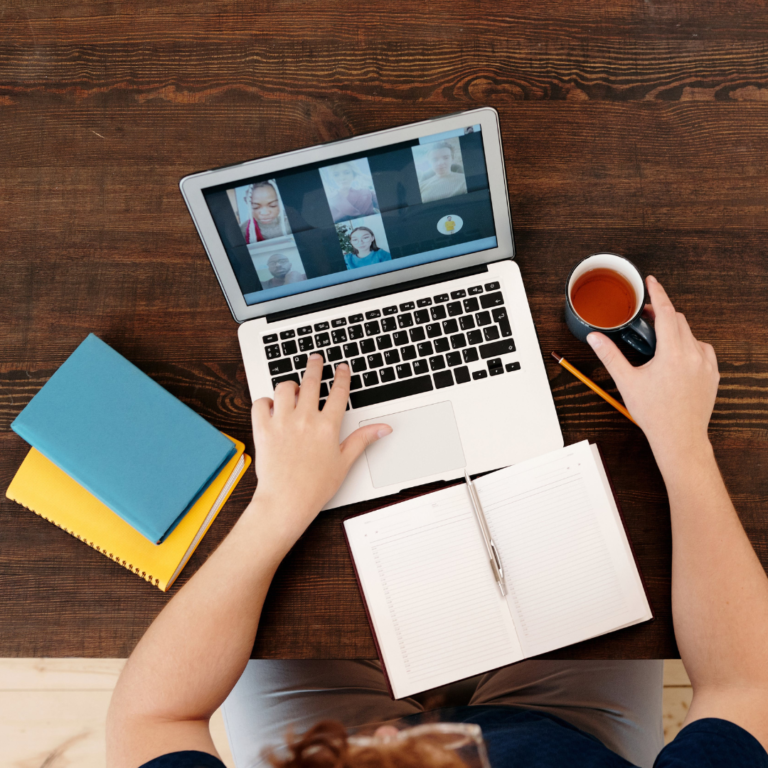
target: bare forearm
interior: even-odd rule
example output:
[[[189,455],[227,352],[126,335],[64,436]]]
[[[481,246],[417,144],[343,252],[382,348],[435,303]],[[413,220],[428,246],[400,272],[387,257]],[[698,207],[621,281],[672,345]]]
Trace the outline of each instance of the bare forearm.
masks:
[[[259,502],[253,501],[224,542],[159,615],[133,652],[116,688],[112,706],[118,710],[140,710],[143,716],[155,716],[171,720],[207,720],[227,696],[242,672],[250,655],[264,600],[274,573],[290,544],[267,524]]]
[[[725,487],[709,442],[701,441],[674,455],[666,455],[662,449],[655,452],[669,493],[673,541],[672,598],[675,633],[682,657],[695,689],[705,687],[768,686],[768,579],[747,537]]]

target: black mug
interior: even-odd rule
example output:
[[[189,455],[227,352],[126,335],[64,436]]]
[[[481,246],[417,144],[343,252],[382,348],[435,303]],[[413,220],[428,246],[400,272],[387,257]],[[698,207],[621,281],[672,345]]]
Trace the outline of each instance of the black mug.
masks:
[[[655,354],[656,342],[655,330],[640,316],[644,308],[646,293],[642,275],[634,264],[624,257],[608,253],[602,253],[589,256],[574,267],[570,274],[566,283],[566,299],[565,316],[567,325],[576,338],[586,343],[587,335],[595,331],[601,332],[616,342],[623,341],[647,357],[651,357]],[[618,326],[603,327],[592,324],[583,319],[574,309],[571,297],[574,285],[581,276],[594,269],[610,269],[623,277],[631,284],[636,299],[634,311],[630,319]]]

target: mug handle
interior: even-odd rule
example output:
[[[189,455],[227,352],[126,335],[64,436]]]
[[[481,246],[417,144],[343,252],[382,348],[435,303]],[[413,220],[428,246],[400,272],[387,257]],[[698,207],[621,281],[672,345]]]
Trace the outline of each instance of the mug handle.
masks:
[[[654,329],[641,317],[637,317],[626,330],[622,332],[621,337],[625,342],[642,354],[648,357],[654,356],[656,345],[656,335]]]

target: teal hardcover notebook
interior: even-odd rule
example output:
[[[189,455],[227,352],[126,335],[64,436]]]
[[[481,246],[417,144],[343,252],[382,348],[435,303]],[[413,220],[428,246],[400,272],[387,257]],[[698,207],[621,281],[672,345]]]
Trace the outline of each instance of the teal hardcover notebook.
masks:
[[[235,452],[234,443],[96,336],[90,334],[34,397],[11,425],[18,434],[143,535],[155,543],[161,543]]]

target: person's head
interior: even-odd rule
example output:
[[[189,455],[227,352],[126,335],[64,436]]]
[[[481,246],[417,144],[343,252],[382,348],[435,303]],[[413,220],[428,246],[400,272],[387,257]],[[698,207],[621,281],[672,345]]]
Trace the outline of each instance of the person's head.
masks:
[[[453,148],[450,144],[442,142],[438,142],[431,147],[428,154],[428,159],[433,170],[437,176],[443,177],[451,173],[451,168],[453,161]]]
[[[452,748],[446,748],[444,739],[427,735],[404,739],[397,738],[397,729],[390,726],[379,727],[373,739],[349,737],[344,726],[339,721],[322,721],[298,738],[289,733],[286,739],[286,748],[280,751],[268,750],[265,756],[272,768],[470,768]],[[394,730],[394,734],[383,733]],[[487,766],[487,759],[481,762]]]
[[[358,256],[361,254],[366,255],[367,253],[379,250],[375,240],[375,236],[372,230],[367,227],[358,227],[353,229],[349,236],[354,255]]]
[[[448,215],[446,219],[448,221],[452,221],[452,216]]]
[[[359,173],[352,163],[342,163],[334,166],[331,166],[329,170],[330,176],[333,181],[340,190],[347,190],[351,187]]]
[[[276,221],[280,214],[280,205],[276,189],[269,181],[256,183],[250,186],[246,194],[246,200],[250,203],[252,214],[252,218],[261,224],[270,224]]]
[[[292,265],[290,260],[287,256],[277,253],[270,256],[267,265],[270,272],[275,278],[283,277],[291,271]]]

